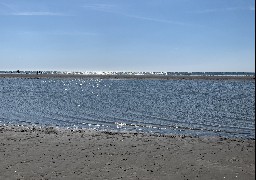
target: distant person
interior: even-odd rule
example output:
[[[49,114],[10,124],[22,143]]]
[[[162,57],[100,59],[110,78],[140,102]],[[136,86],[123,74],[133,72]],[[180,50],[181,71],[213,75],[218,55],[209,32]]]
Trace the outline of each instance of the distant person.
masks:
[[[19,69],[18,71],[17,69],[17,73],[20,73]]]

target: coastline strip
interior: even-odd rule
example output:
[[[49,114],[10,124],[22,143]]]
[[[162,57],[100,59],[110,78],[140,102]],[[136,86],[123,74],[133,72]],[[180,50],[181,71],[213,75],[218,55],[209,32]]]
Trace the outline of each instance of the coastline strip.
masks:
[[[40,78],[63,78],[84,79],[130,79],[135,80],[133,79],[142,80],[151,80],[149,79],[156,80],[248,80],[255,81],[255,76],[184,76],[158,75],[87,75],[67,74],[37,74],[39,75],[33,74],[21,74],[13,73],[7,74],[0,74],[0,78],[29,78],[33,79]]]

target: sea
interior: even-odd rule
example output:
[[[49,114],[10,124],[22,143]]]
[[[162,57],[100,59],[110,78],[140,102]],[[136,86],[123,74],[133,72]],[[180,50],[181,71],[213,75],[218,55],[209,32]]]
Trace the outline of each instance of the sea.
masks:
[[[129,79],[111,79],[55,78],[0,78],[0,124],[7,125],[37,126],[42,127],[50,126],[58,128],[75,129],[91,129],[99,131],[143,133],[169,135],[212,136],[235,138],[255,139],[255,80],[205,80],[201,79],[193,80]],[[241,72],[197,72],[95,72],[72,72],[50,71],[40,71],[40,73],[47,74],[106,74],[125,75],[129,74],[142,76],[152,74],[161,76],[170,75],[180,76],[184,75],[191,76],[255,76],[255,73]],[[34,74],[39,73],[35,71],[19,71],[19,73]],[[0,71],[1,74],[10,73],[18,73],[15,71]]]

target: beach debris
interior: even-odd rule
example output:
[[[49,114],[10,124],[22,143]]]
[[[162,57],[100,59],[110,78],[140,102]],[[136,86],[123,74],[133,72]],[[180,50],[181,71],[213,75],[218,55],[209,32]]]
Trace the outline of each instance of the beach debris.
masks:
[[[56,130],[54,127],[46,127],[44,131],[46,134],[58,134],[57,128]]]

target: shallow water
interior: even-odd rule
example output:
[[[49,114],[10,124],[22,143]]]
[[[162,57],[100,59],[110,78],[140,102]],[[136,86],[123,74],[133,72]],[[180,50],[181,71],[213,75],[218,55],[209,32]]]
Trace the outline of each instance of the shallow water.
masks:
[[[204,135],[230,137],[251,138],[255,137],[255,81],[235,81],[179,80],[104,80],[96,79],[92,80],[76,79],[24,79],[18,78],[10,79],[0,78],[0,124],[24,124],[22,125],[54,126],[74,128],[86,128],[111,131],[125,131],[155,133],[168,134],[181,134],[201,136]]]

